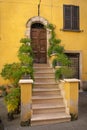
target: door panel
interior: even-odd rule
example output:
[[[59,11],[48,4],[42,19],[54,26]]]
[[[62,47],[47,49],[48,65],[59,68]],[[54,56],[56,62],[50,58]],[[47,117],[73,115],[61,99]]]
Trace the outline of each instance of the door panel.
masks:
[[[46,63],[47,61],[47,45],[46,34],[46,30],[44,29],[40,29],[32,28],[31,31],[31,40],[32,42],[31,43],[34,55],[34,62],[37,63]]]

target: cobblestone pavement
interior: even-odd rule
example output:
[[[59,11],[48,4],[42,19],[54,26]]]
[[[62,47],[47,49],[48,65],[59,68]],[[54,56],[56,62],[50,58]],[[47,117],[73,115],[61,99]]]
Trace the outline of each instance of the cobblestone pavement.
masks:
[[[87,130],[87,92],[80,92],[79,95],[79,115],[78,120],[69,122],[67,123],[52,124],[50,125],[37,126],[31,127],[21,127],[20,124],[20,115],[15,116],[15,119],[14,120],[9,122],[8,120],[7,122],[7,111],[3,102],[3,98],[0,98],[0,114],[2,121],[4,125],[4,130]]]

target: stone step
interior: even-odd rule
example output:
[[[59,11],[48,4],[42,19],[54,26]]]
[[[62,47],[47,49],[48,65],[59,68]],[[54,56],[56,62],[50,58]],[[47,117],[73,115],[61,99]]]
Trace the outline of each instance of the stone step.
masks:
[[[61,95],[57,95],[57,96],[52,95],[50,96],[32,96],[32,102],[33,104],[37,104],[42,103],[40,104],[49,103],[59,103],[60,104],[61,103],[62,105],[63,101],[63,97]]]
[[[49,107],[48,104],[34,104],[33,106],[32,104],[33,114],[44,114],[48,113],[46,114],[51,113],[56,113],[65,112],[65,106],[62,104],[49,104]]]
[[[61,94],[61,92],[59,88],[33,88],[33,94],[32,92],[33,96],[41,95],[43,96],[52,95],[56,95],[56,96]]]
[[[61,90],[58,88],[33,88],[33,92],[52,92],[57,91],[57,92]]]
[[[58,84],[55,80],[54,70],[50,67],[49,66],[48,64],[34,64],[34,75],[35,79],[34,84],[32,96],[32,110],[31,125],[38,125],[49,124],[63,122],[70,121],[70,114],[69,116],[66,112],[65,102],[64,104],[63,96],[61,94],[61,90],[59,88]]]
[[[34,64],[33,66],[35,67],[33,68],[38,67],[49,67],[49,64]]]
[[[42,72],[47,73],[54,73],[53,69],[49,68],[50,69],[40,69],[36,70],[35,68],[34,73],[44,73]]]
[[[38,84],[43,85],[52,85],[50,84],[54,85],[58,85],[55,81],[51,82],[45,82],[37,81],[39,82],[34,81],[34,85],[40,85]]]
[[[55,78],[47,77],[35,77],[35,82],[39,82],[39,81],[43,83],[43,82],[47,83],[45,82],[55,82]]]
[[[44,77],[42,78],[46,77],[55,78],[55,76],[53,72],[50,73],[44,72],[43,71],[39,73],[37,72],[34,73],[34,77]]]
[[[55,89],[59,87],[58,84],[54,83],[49,84],[51,83],[42,83],[34,82],[34,88],[55,88]]]
[[[70,121],[71,118],[70,115],[69,115],[65,113],[52,113],[48,114],[37,114],[39,115],[35,114],[33,115],[31,119],[31,123],[32,127],[33,125],[37,125],[50,124],[63,122],[67,122]]]
[[[53,71],[53,68],[49,66],[41,66],[37,67],[37,66],[33,68],[36,70],[40,70],[47,69],[45,70],[52,69]]]
[[[34,73],[54,73],[54,70],[52,68],[48,67],[38,67],[40,68],[37,67],[35,68],[34,69]]]

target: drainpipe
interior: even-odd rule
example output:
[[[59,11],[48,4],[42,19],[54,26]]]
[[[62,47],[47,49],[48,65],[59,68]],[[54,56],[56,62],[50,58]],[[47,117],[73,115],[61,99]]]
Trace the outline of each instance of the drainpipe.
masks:
[[[40,16],[40,8],[41,0],[39,0],[38,9],[38,16]]]

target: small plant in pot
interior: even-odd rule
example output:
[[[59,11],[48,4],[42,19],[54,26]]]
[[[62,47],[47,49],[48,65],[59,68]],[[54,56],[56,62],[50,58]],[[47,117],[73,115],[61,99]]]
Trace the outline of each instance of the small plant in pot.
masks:
[[[22,78],[33,78],[33,54],[32,47],[30,45],[30,41],[32,41],[26,38],[22,39],[21,39],[20,43],[21,41],[22,44],[19,49],[18,54],[18,56],[21,62],[21,68],[22,74]]]
[[[57,67],[55,66],[60,66],[60,68],[62,64],[61,63],[58,59],[59,58],[54,58],[56,59],[53,59],[52,63],[52,67],[55,68]]]
[[[66,78],[72,78],[74,74],[74,73],[71,68],[70,68],[67,66],[62,66],[62,67],[55,70],[55,79],[58,80]]]
[[[64,51],[64,47],[60,45],[61,41],[61,40],[56,38],[55,30],[54,32],[55,26],[53,24],[49,24],[48,23],[47,28],[51,30],[51,38],[49,39],[49,43],[50,45],[48,49],[48,56],[50,57],[52,54],[57,53],[62,53]]]
[[[55,80],[59,80],[62,79],[62,72],[60,67],[59,69],[55,70]]]
[[[27,65],[24,66],[23,64],[21,68],[22,68],[22,79],[34,79],[33,74],[33,68]]]
[[[52,54],[62,53],[64,51],[64,47],[59,45],[61,41],[60,39],[50,39],[51,44],[50,45],[48,49],[48,54],[49,58]],[[57,44],[57,42],[58,42],[58,43]]]
[[[56,66],[67,66],[71,64],[70,60],[68,58],[65,54],[61,53],[62,54],[56,54],[56,56],[53,60],[52,65],[54,69]]]

